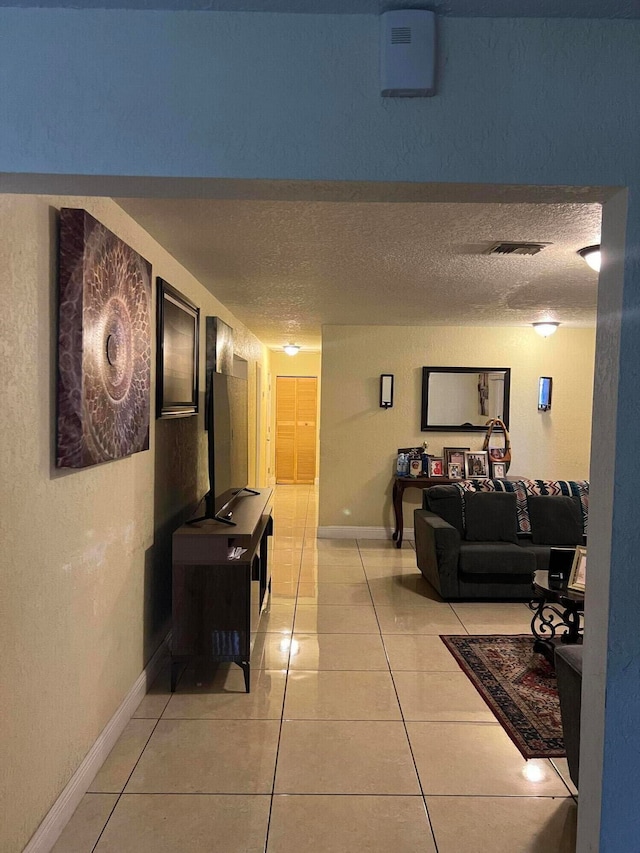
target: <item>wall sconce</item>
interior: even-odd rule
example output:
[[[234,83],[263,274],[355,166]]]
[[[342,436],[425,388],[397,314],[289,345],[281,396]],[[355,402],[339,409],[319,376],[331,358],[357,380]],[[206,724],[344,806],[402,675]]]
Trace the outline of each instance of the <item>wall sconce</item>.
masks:
[[[552,377],[539,377],[538,396],[538,411],[546,412],[551,409],[552,381]]]
[[[381,374],[380,379],[380,407],[387,409],[393,407],[394,378],[394,374]]]
[[[545,322],[537,322],[531,323],[536,332],[541,336],[545,338],[555,333],[560,323],[552,321]]]

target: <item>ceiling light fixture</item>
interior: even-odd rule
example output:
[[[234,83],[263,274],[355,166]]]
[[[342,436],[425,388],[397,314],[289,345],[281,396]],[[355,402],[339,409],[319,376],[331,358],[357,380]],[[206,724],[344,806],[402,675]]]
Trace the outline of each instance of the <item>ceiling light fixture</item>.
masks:
[[[594,271],[599,272],[601,265],[601,249],[600,245],[592,245],[579,250],[578,253]]]
[[[545,321],[541,322],[537,322],[531,323],[536,332],[541,336],[545,338],[555,333],[560,323],[553,321]]]
[[[299,351],[301,347],[299,345],[291,344],[284,346],[284,352],[289,355],[292,356],[296,355]]]

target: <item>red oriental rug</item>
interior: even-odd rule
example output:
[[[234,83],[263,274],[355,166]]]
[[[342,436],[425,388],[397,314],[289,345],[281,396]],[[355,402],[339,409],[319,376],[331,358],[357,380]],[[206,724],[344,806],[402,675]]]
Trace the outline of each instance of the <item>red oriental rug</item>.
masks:
[[[489,636],[442,636],[441,638],[525,758],[542,758],[565,757],[565,753],[555,671],[546,659],[533,651],[533,637],[529,635],[493,635]]]

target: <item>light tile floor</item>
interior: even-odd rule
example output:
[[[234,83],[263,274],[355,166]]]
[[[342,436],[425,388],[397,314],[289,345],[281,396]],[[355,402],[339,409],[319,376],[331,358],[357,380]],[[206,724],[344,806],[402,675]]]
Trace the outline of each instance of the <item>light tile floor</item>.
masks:
[[[398,551],[390,541],[316,540],[317,494],[313,487],[278,487],[274,505],[275,535],[270,609],[256,637],[252,659],[252,692],[245,695],[241,670],[233,665],[196,676],[188,669],[172,697],[165,670],[140,706],[53,850],[58,853],[305,853],[574,853],[576,806],[565,760],[525,762],[437,636],[441,633],[528,633],[531,614],[524,604],[445,604],[418,572],[411,542]]]

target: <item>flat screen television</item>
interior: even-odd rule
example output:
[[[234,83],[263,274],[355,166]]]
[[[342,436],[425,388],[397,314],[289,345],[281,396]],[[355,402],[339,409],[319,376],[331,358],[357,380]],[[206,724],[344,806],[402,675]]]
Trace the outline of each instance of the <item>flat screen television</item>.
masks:
[[[246,379],[211,371],[205,414],[205,425],[208,431],[208,463],[210,488],[205,499],[205,515],[191,521],[193,522],[209,518],[231,524],[233,502],[240,493],[256,493],[248,489],[248,404]]]

